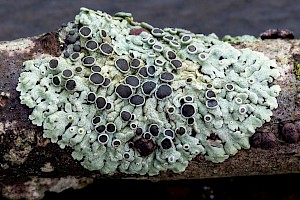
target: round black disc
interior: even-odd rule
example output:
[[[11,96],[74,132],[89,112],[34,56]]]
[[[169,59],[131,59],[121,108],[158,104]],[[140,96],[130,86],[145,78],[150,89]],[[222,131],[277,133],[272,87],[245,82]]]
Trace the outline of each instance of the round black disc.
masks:
[[[165,84],[161,84],[156,91],[156,97],[161,100],[162,99],[163,99],[171,95],[172,93],[172,89],[169,85]]]
[[[66,83],[66,89],[70,91],[75,89],[76,85],[76,84],[75,80],[69,79],[71,80],[67,80]]]
[[[142,90],[145,95],[150,96],[154,91],[156,87],[156,83],[152,81],[145,81],[142,85]]]
[[[97,97],[96,100],[95,104],[96,102],[96,107],[101,110],[102,108],[103,110],[106,106],[107,102],[105,98],[103,97]]]
[[[136,106],[140,106],[144,104],[145,100],[145,98],[143,96],[136,94],[132,96],[129,101],[130,101],[131,104]]]
[[[121,84],[116,87],[116,92],[119,97],[125,99],[129,98],[132,94],[133,92],[130,86],[123,84]]]
[[[182,115],[187,118],[192,117],[195,113],[195,109],[193,105],[189,104],[185,104],[182,106],[181,113]]]

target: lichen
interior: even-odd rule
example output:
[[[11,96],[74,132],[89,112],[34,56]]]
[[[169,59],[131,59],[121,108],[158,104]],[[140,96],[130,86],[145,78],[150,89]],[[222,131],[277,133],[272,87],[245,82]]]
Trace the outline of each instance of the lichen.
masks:
[[[237,36],[225,35],[221,40],[225,42],[228,42],[232,44],[235,44],[243,42],[252,42],[260,39],[252,35],[247,35]]]
[[[82,8],[74,20],[61,29],[59,34],[65,48],[61,56],[55,57],[48,55],[38,59],[24,62],[24,71],[20,76],[17,88],[20,93],[21,102],[34,110],[29,117],[33,124],[44,127],[43,136],[63,148],[69,146],[73,148],[72,156],[89,170],[98,170],[106,175],[118,172],[145,175],[156,175],[163,171],[183,172],[193,158],[202,153],[207,160],[218,163],[222,162],[242,148],[250,148],[249,139],[254,133],[256,128],[269,121],[273,110],[278,106],[276,98],[280,91],[280,87],[271,83],[279,76],[275,61],[269,59],[261,53],[246,49],[237,50],[226,42],[219,40],[215,34],[205,35],[178,28],[156,28],[144,22],[135,22],[130,13],[117,13],[113,16],[103,12]]]

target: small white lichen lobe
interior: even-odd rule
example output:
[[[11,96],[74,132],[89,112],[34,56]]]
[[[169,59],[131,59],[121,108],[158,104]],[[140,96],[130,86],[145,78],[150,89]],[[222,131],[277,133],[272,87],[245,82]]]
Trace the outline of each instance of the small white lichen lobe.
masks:
[[[26,61],[24,71],[20,76],[17,88],[22,103],[34,109],[29,117],[33,124],[44,127],[43,136],[58,144],[62,148],[69,146],[73,148],[72,158],[80,161],[83,166],[90,170],[98,170],[105,174],[119,172],[133,174],[143,174],[155,175],[162,171],[171,170],[175,172],[183,172],[191,159],[202,153],[208,161],[222,162],[242,148],[250,148],[249,137],[253,135],[256,128],[271,120],[272,110],[278,107],[276,98],[279,94],[280,87],[271,83],[279,76],[275,61],[269,59],[261,53],[246,49],[237,50],[228,43],[220,41],[214,34],[207,36],[176,28],[154,28],[149,24],[135,22],[130,13],[117,13],[113,17],[103,12],[82,8],[80,13],[76,16],[74,22],[70,22],[60,30],[60,36],[64,41],[65,49],[60,57],[47,56],[39,59]]]

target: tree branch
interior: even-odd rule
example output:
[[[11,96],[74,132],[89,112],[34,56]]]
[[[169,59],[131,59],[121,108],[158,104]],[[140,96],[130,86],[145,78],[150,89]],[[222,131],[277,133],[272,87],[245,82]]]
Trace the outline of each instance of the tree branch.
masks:
[[[117,174],[109,176],[87,170],[71,157],[71,148],[60,149],[57,144],[52,144],[49,140],[42,137],[42,128],[32,125],[28,117],[31,111],[25,106],[20,104],[19,93],[15,90],[22,67],[22,63],[26,60],[35,58],[41,54],[59,55],[59,45],[54,31],[37,37],[25,38],[8,42],[0,42],[0,141],[0,185],[4,188],[16,184],[23,184],[35,177],[46,177],[54,179],[68,177],[75,177],[88,180],[100,178],[147,179],[155,181],[162,180],[193,179],[258,175],[266,175],[292,173],[300,173],[299,161],[300,151],[300,146],[298,142],[300,127],[300,105],[299,83],[294,72],[294,67],[300,60],[300,40],[295,39],[287,40],[280,39],[270,40],[261,40],[236,44],[236,48],[248,48],[262,52],[271,59],[276,59],[281,75],[275,82],[281,86],[282,90],[278,98],[279,108],[273,111],[272,120],[258,129],[251,139],[252,145],[250,149],[242,150],[222,163],[217,164],[207,161],[200,155],[190,162],[184,173],[164,172],[152,177],[144,176]]]

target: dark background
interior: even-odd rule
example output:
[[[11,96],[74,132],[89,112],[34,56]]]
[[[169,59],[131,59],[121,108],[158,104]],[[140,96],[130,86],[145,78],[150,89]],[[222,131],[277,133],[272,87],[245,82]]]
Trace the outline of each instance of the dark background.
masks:
[[[79,12],[80,7],[85,7],[106,12],[112,15],[118,11],[132,12],[135,21],[144,21],[157,27],[178,27],[205,34],[215,33],[220,37],[227,35],[236,36],[246,34],[257,36],[262,32],[270,28],[287,28],[294,32],[297,39],[300,32],[300,0],[195,0],[142,0],[136,1],[128,0],[11,0],[0,0],[0,41],[18,39],[18,38],[34,36],[57,29],[62,24],[74,19],[75,15]],[[196,180],[163,181],[154,183],[147,181],[123,180],[98,180],[84,189],[78,190],[69,189],[59,194],[47,192],[44,199],[67,199],[75,197],[83,199],[101,199],[107,195],[111,199],[137,199],[141,200],[150,199],[178,200],[207,199],[246,200],[250,199],[287,200],[293,200],[300,199],[299,174],[289,174],[287,175],[261,176],[245,177],[219,178]]]
[[[77,190],[69,189],[59,194],[55,193],[46,193],[44,200],[70,199],[73,197],[78,197],[78,199],[91,200],[110,199],[127,200],[296,200],[300,199],[299,176],[298,174],[286,174],[284,175],[260,176],[225,178],[219,178],[192,180],[160,181],[162,182],[139,181],[129,180],[97,180],[92,184],[81,190]],[[106,194],[107,198],[103,198]]]
[[[1,24],[0,31],[0,41],[5,40],[10,40],[29,36],[33,36],[52,31],[60,26],[61,24],[72,20],[79,11],[80,7],[85,7],[106,12],[112,15],[118,11],[131,12],[136,21],[144,21],[161,28],[166,27],[178,27],[190,30],[194,32],[207,34],[213,32],[221,37],[227,34],[234,36],[248,34],[259,36],[260,33],[270,28],[286,28],[295,32],[296,36],[300,33],[300,0],[136,0],[54,0],[0,0],[0,20]]]

